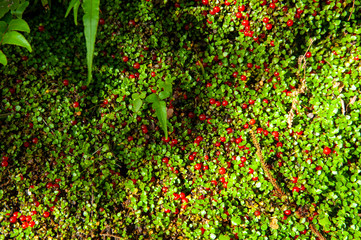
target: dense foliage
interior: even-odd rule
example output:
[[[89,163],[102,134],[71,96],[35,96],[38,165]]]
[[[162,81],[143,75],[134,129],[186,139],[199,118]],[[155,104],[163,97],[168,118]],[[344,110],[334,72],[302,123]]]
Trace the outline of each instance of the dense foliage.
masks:
[[[64,20],[66,8],[53,4],[50,13],[38,12],[37,17],[23,16],[32,31],[24,34],[34,50],[30,53],[21,47],[1,46],[8,58],[8,66],[1,66],[0,143],[1,162],[0,173],[0,239],[45,239],[49,237],[63,239],[174,239],[361,239],[361,196],[360,155],[361,151],[360,90],[361,2],[349,0],[337,1],[225,1],[135,1],[131,3],[116,0],[102,2],[96,43],[92,84],[87,85],[86,50],[82,26],[74,26],[72,19]],[[154,110],[164,101],[166,109],[160,118]],[[169,130],[168,139],[160,128],[166,124]]]

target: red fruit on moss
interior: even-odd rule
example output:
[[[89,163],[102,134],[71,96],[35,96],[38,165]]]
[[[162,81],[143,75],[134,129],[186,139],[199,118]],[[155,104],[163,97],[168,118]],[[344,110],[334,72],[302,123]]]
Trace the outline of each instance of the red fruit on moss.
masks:
[[[63,79],[63,84],[64,86],[68,86],[69,84],[69,82],[66,78],[64,81]]]
[[[287,22],[287,26],[291,27],[293,24],[293,20],[288,20]]]
[[[225,167],[224,169],[223,167],[219,169],[219,173],[223,175],[224,174],[226,173]]]
[[[140,68],[140,64],[138,63],[134,63],[133,66],[135,69],[139,69]]]
[[[331,149],[327,147],[326,146],[323,150],[323,153],[327,155],[329,155],[331,153]]]
[[[260,216],[261,215],[260,211],[255,211],[254,214],[256,216]]]
[[[300,190],[300,188],[298,187],[293,187],[292,192],[299,192]]]
[[[126,62],[130,59],[126,56],[123,56],[122,59],[125,63]]]
[[[10,223],[15,223],[17,220],[17,218],[13,216],[14,217],[10,217]]]
[[[48,218],[50,215],[50,213],[46,211],[43,213],[43,217]]]
[[[198,170],[200,170],[202,168],[201,163],[200,165],[199,163],[195,165],[195,169]]]
[[[29,226],[27,222],[25,222],[22,224],[22,228],[25,229]]]

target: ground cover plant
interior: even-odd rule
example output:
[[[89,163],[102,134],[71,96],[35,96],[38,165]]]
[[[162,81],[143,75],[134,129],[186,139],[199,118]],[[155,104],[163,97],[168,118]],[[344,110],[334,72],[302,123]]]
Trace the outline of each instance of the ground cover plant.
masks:
[[[331,1],[307,0],[297,1],[259,0],[235,1],[158,1],[154,0],[126,1],[101,1],[90,83],[83,24],[75,25],[72,17],[64,18],[69,5],[77,1],[55,1],[45,8],[31,3],[21,18],[28,24],[30,31],[17,28],[29,44],[26,48],[0,43],[2,53],[6,55],[7,65],[0,67],[1,88],[0,119],[1,156],[0,179],[0,239],[346,239],[361,239],[361,196],[360,155],[361,151],[360,90],[361,2],[355,0]],[[7,14],[0,28],[2,34],[8,31],[9,22],[18,17]],[[83,17],[83,12],[68,12],[77,13],[79,22]]]

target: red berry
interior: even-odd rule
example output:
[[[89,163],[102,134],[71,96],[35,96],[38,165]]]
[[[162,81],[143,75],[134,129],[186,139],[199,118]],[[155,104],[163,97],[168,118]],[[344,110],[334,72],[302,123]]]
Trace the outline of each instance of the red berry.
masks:
[[[243,18],[243,16],[241,12],[237,12],[236,15],[237,18]]]
[[[32,139],[32,142],[35,144],[37,144],[38,140],[39,139],[35,137],[35,138]]]
[[[26,216],[25,215],[21,215],[19,219],[21,219],[19,220],[23,222],[26,221]]]
[[[249,25],[249,21],[247,20],[243,20],[242,23],[243,26],[248,26]]]
[[[105,23],[105,20],[102,18],[99,19],[99,24],[102,25],[106,24]]]
[[[169,158],[165,157],[163,157],[162,162],[167,164],[169,162]]]
[[[199,117],[200,120],[202,121],[206,120],[206,116],[203,114],[202,113]]]
[[[199,163],[195,165],[195,169],[198,170],[200,170],[202,168],[201,163],[200,165]]]
[[[140,68],[140,64],[138,63],[134,63],[133,66],[135,69],[139,69]]]
[[[266,27],[267,30],[271,30],[273,26],[271,25],[273,24],[267,24]]]
[[[208,5],[208,0],[202,0],[202,4],[204,5]]]
[[[285,209],[284,214],[288,216],[291,215],[291,210],[286,210]]]
[[[252,119],[251,119],[249,123],[250,125],[254,125],[256,122],[256,120]]]
[[[239,6],[238,10],[241,12],[245,11],[245,7],[246,9],[245,5],[240,5],[242,6]]]
[[[78,108],[79,107],[79,103],[78,102],[74,102],[73,105],[74,108]]]
[[[38,29],[40,32],[44,32],[45,31],[45,27],[43,26],[39,26]]]
[[[301,189],[297,187],[293,187],[292,192],[299,192],[300,190]]]
[[[224,169],[223,167],[219,169],[219,173],[223,175],[224,174],[226,173],[225,167]]]
[[[8,162],[6,161],[2,161],[1,166],[3,167],[7,167],[8,166]]]
[[[242,81],[246,81],[247,79],[248,78],[244,75],[241,75],[241,79]]]
[[[323,153],[327,155],[329,155],[331,153],[331,149],[327,147],[326,146],[323,150]]]
[[[17,220],[17,218],[13,216],[11,218],[10,216],[10,221],[11,223],[15,223]]]
[[[69,80],[65,79],[64,81],[63,79],[63,84],[64,86],[68,86],[69,84]]]
[[[258,210],[254,212],[255,217],[256,216],[260,216],[261,215],[260,210],[259,212]]]
[[[222,100],[222,105],[225,106],[226,106],[228,105],[228,101],[224,100],[223,102]]]
[[[29,226],[27,222],[25,222],[22,224],[22,228],[25,229]]]
[[[29,224],[30,227],[34,227],[35,226],[35,222],[34,221],[30,221]]]
[[[293,20],[288,20],[287,22],[287,26],[291,27],[293,24]]]

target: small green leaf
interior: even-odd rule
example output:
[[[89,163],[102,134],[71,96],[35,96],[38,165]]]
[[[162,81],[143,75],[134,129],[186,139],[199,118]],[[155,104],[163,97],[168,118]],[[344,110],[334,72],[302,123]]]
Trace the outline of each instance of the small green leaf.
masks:
[[[159,102],[159,97],[154,93],[150,95],[145,99],[148,103],[152,103],[158,100]]]
[[[46,7],[44,6],[48,5],[48,0],[41,0],[43,6]]]
[[[7,65],[7,59],[4,53],[0,50],[0,63],[4,65]]]
[[[132,99],[135,100],[140,98],[139,93],[133,93],[132,95]]]
[[[0,33],[2,36],[3,32],[4,34],[7,28],[7,23],[4,21],[0,21]]]
[[[140,94],[140,98],[143,99],[146,97],[146,92],[144,91]]]
[[[80,2],[79,0],[73,0],[70,2],[65,15],[65,17],[66,19],[72,9],[74,8],[77,3],[81,3]],[[77,25],[77,22],[74,23]]]
[[[28,26],[27,22],[22,19],[14,19],[12,20],[11,20],[8,27],[8,31],[21,31],[29,33],[30,31],[29,24]]]
[[[219,240],[230,240],[230,237],[226,235],[220,235],[219,238]]]
[[[162,100],[168,98],[170,96],[170,92],[167,91],[163,91],[159,93],[159,98]]]
[[[10,31],[4,34],[3,38],[2,44],[4,44],[16,45],[27,48],[31,53],[32,51],[32,49],[29,43],[22,34],[19,33],[15,31]]]
[[[73,10],[74,18],[75,25],[78,25],[77,19],[79,6],[80,6],[80,1],[77,1],[75,5],[74,6]]]
[[[133,111],[136,112],[138,112],[142,106],[143,102],[142,100],[138,98],[139,99],[135,99],[133,103],[133,107],[134,107]]]
[[[241,218],[239,217],[232,217],[231,221],[233,225],[239,225],[241,222]]]
[[[23,13],[27,7],[28,7],[29,3],[30,2],[26,1],[22,3],[17,7],[17,9],[15,10],[13,10],[10,12],[18,18],[21,19],[23,14]]]
[[[160,125],[163,130],[165,134],[165,138],[167,139],[168,138],[167,125],[167,111],[166,104],[164,101],[160,101],[158,97],[157,96],[157,100],[153,102],[153,105],[152,105],[155,110],[157,117],[159,121]]]

